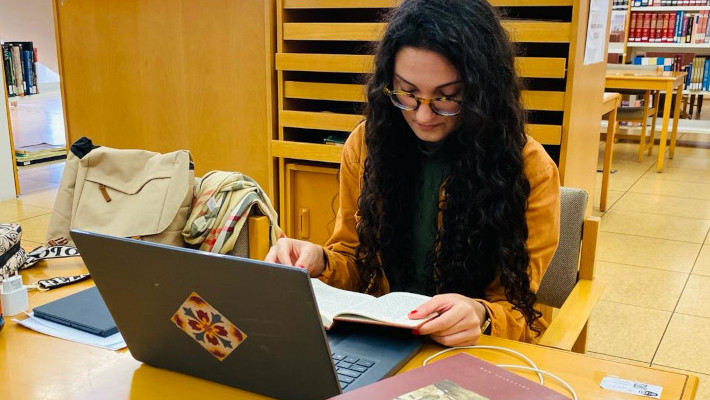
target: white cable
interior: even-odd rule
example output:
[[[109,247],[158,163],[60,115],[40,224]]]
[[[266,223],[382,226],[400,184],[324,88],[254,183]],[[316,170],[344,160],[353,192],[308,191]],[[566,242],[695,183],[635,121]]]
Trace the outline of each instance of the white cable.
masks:
[[[503,368],[516,369],[531,371],[538,373],[538,375],[542,373],[554,379],[566,387],[566,388],[573,396],[573,400],[578,400],[577,394],[571,386],[566,382],[562,379],[555,375],[547,371],[536,368],[527,367],[525,366],[500,364],[496,366]]]
[[[536,364],[529,358],[523,354],[514,350],[502,347],[497,346],[481,345],[474,345],[470,346],[464,346],[448,348],[441,351],[427,358],[423,361],[422,366],[426,365],[430,361],[435,358],[450,351],[460,349],[485,349],[496,350],[506,352],[514,355],[522,359],[528,363],[532,367],[536,369],[538,368]],[[539,383],[544,385],[544,380],[541,373],[538,373]]]
[[[526,361],[531,367],[524,366],[501,364],[495,366],[504,368],[525,370],[535,372],[538,376],[540,384],[544,384],[543,374],[544,374],[554,379],[563,385],[573,396],[573,400],[578,400],[576,392],[567,382],[555,375],[547,371],[539,369],[532,360],[523,354],[514,350],[498,346],[478,345],[471,346],[465,346],[448,348],[438,352],[433,355],[428,357],[422,362],[422,366],[426,365],[429,361],[452,350],[465,349],[485,349],[496,350],[512,354]]]

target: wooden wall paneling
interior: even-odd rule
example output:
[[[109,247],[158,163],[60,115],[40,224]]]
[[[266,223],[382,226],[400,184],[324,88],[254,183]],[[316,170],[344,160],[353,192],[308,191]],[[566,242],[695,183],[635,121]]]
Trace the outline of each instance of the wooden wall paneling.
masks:
[[[268,69],[267,42],[271,41],[266,0],[245,2],[214,0],[207,7],[203,2],[192,0],[166,2],[158,0],[128,0],[117,2],[102,2],[95,0],[54,1],[55,5],[67,130],[70,142],[86,135],[99,144],[120,148],[140,148],[163,152],[184,148],[192,152],[198,176],[214,169],[242,171],[268,189],[270,185],[268,147],[268,85],[263,73]]]

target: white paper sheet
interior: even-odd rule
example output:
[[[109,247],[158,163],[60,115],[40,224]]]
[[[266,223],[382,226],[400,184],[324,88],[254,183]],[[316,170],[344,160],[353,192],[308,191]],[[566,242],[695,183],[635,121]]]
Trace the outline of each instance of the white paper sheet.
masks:
[[[29,317],[22,320],[12,319],[16,323],[41,333],[67,340],[112,350],[119,350],[127,346],[120,333],[113,334],[107,337],[103,337],[86,332],[49,321],[34,317],[32,313],[26,313]]]

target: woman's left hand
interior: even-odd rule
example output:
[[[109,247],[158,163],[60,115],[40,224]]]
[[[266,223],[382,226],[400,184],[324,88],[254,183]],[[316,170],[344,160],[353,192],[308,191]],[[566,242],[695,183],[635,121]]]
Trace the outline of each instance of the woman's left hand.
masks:
[[[476,344],[481,334],[481,326],[486,313],[485,307],[478,301],[459,294],[449,293],[451,294],[436,295],[430,300],[421,305],[408,315],[410,319],[418,319],[423,318],[435,312],[439,315],[421,325],[418,329],[414,330],[414,334],[428,335],[435,341],[445,346],[463,346]]]

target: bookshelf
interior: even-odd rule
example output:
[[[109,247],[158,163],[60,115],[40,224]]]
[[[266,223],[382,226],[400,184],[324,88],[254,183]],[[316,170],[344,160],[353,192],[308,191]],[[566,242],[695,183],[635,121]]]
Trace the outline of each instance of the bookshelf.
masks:
[[[274,179],[278,186],[281,221],[287,236],[323,243],[329,237],[337,208],[337,172],[342,147],[324,144],[323,140],[333,134],[346,135],[362,120],[360,109],[365,100],[362,76],[373,68],[368,43],[378,40],[385,26],[379,22],[381,14],[400,2],[396,0],[278,0],[276,6],[276,90],[275,131],[270,142],[270,152],[275,161]],[[527,132],[543,144],[559,165],[563,184],[583,188],[593,195],[597,152],[599,138],[598,129],[604,81],[605,64],[583,65],[588,3],[569,0],[491,0],[493,6],[504,8],[504,26],[522,49],[515,64],[528,89],[523,92],[523,102],[528,113]],[[314,222],[313,215],[320,215],[321,222]],[[304,187],[310,198],[304,201]]]

